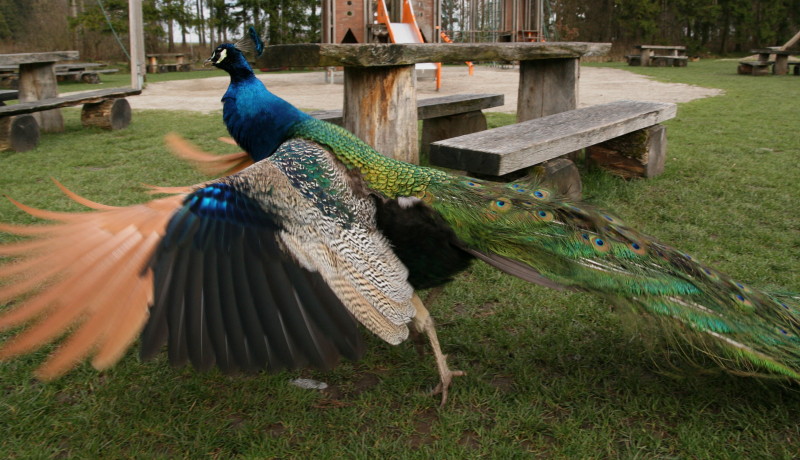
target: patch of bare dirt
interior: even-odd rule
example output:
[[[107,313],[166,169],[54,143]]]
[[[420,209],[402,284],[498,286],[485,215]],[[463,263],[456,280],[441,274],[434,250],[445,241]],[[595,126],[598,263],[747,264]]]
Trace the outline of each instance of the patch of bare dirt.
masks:
[[[582,67],[579,88],[579,107],[588,106],[622,99],[663,102],[686,102],[695,99],[720,95],[722,90],[682,84],[657,82],[648,77],[617,69],[590,67]],[[221,98],[228,85],[229,77],[215,77],[211,78],[152,83],[138,96],[127,98],[133,109],[158,109],[209,112],[222,109]],[[467,67],[448,66],[443,68],[442,89],[436,92],[434,80],[417,81],[418,98],[425,98],[465,93],[501,93],[505,95],[505,105],[487,110],[511,113],[516,111],[518,84],[518,70],[514,68],[505,69],[477,66],[473,76],[468,75]],[[294,73],[264,73],[257,75],[272,92],[302,109],[329,110],[342,108],[343,94],[343,84],[326,84],[323,71]]]

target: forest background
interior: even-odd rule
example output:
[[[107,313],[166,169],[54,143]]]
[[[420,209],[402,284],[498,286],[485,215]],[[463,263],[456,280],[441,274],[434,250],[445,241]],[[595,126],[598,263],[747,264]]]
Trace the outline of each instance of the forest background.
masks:
[[[612,58],[620,58],[636,43],[686,45],[691,56],[749,54],[749,49],[782,44],[800,30],[800,0],[545,0],[546,36],[552,41],[613,42]],[[255,24],[269,44],[320,42],[320,0],[142,0],[147,53],[184,51],[195,56],[194,47],[200,47],[198,54],[203,57],[212,45],[240,38],[243,24]],[[121,44],[128,44],[128,0],[0,0],[0,53],[75,49],[80,51],[82,59],[93,60],[126,61]],[[464,31],[468,24],[476,24],[479,29],[488,30],[495,19],[490,13],[501,0],[441,0],[442,28],[455,38],[470,36]],[[476,15],[471,21],[465,17],[472,14]]]

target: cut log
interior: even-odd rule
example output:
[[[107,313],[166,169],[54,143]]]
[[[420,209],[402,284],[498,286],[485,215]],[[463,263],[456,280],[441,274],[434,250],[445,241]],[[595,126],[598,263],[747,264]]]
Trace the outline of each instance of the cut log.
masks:
[[[662,125],[655,125],[607,141],[603,143],[588,148],[588,157],[592,163],[608,171],[626,178],[641,177],[652,178],[662,173],[664,169],[666,150],[666,128]]]
[[[576,201],[581,199],[582,191],[582,184],[579,170],[572,160],[562,158],[550,160],[533,167],[533,171],[542,179],[543,183],[556,190],[563,196]]]
[[[130,124],[131,118],[131,111],[130,106],[126,99],[122,98],[115,98],[96,103],[87,103],[83,105],[81,119],[83,126],[93,126],[109,130],[116,130],[124,128]]]
[[[34,116],[29,114],[11,117],[4,117],[0,118],[0,151],[5,151],[10,150],[20,152],[28,151],[34,148],[39,144],[40,132],[38,124]]]

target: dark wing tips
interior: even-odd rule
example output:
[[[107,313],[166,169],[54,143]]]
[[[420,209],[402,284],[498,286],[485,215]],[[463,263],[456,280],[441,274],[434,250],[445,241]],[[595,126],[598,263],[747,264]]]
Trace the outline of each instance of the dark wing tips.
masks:
[[[149,318],[141,337],[141,355],[143,359],[151,358],[167,345],[170,362],[178,367],[190,363],[199,370],[207,370],[215,364],[225,373],[283,370],[309,366],[323,369],[331,369],[342,356],[355,360],[362,356],[364,347],[356,321],[319,275],[303,268],[278,245],[275,223],[267,222],[271,217],[267,215],[220,216],[190,209],[194,201],[187,199],[183,208],[175,214],[152,261],[155,296]]]

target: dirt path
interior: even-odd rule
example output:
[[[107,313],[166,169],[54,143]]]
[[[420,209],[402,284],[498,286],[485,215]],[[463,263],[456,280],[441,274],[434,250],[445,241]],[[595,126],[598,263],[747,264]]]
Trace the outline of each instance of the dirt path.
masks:
[[[682,84],[656,82],[647,77],[622,70],[582,66],[579,93],[580,107],[623,99],[668,102],[685,102],[690,100],[722,94],[722,90]],[[228,76],[211,78],[174,81],[149,84],[142,94],[128,99],[133,109],[151,109],[186,110],[208,112],[221,109],[221,98],[229,82]],[[423,98],[462,93],[504,93],[506,105],[489,110],[512,113],[516,111],[518,70],[483,67],[476,67],[474,75],[469,77],[466,67],[448,67],[443,68],[443,82],[441,91],[437,92],[433,81],[419,81],[417,85],[418,97]],[[343,84],[325,84],[323,72],[259,74],[260,78],[272,92],[303,109],[329,110],[342,108]]]

